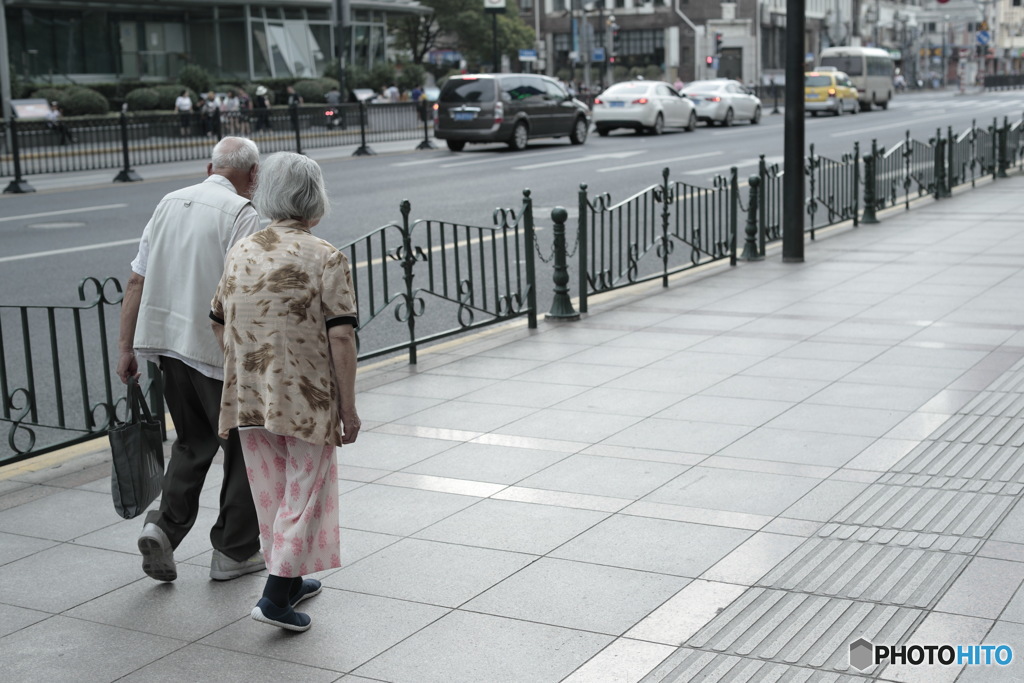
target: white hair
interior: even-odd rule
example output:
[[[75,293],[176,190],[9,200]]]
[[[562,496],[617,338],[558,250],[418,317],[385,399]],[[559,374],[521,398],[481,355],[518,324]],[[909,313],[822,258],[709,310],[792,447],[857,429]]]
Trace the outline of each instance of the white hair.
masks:
[[[225,137],[218,142],[213,149],[211,160],[214,170],[221,170],[234,169],[247,171],[259,163],[259,149],[251,139],[236,137]]]
[[[306,223],[322,218],[330,208],[321,168],[317,162],[305,156],[290,152],[278,152],[267,157],[262,164],[253,197],[253,204],[259,214],[274,221],[296,219]]]

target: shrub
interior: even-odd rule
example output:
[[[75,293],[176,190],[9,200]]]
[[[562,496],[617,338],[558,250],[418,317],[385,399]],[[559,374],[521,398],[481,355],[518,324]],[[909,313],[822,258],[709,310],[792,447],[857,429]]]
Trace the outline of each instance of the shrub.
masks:
[[[156,88],[144,87],[130,91],[123,99],[128,106],[129,111],[151,111],[159,108],[161,97],[159,92]]]
[[[425,69],[421,66],[417,64],[407,64],[397,73],[397,81],[396,85],[403,91],[410,91],[418,86],[422,86],[424,81]]]
[[[203,68],[195,64],[187,64],[181,68],[179,75],[179,82],[194,92],[209,92],[212,81],[211,75]]]
[[[339,85],[337,80],[329,78],[321,78],[298,81],[294,84],[294,88],[297,94],[307,103],[321,103],[325,102],[325,95],[330,89]]]
[[[60,103],[65,94],[66,89],[49,87],[34,90],[31,94],[31,98],[40,98],[45,99],[49,102],[56,101]]]
[[[95,116],[107,114],[110,109],[109,101],[102,95],[90,89],[81,87],[72,87],[65,90],[62,98],[57,98],[65,116],[86,116],[91,115]]]

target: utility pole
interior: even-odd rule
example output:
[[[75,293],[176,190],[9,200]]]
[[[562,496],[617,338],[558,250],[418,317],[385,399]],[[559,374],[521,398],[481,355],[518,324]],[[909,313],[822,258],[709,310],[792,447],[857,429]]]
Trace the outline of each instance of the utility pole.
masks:
[[[785,102],[784,175],[783,198],[783,235],[782,254],[784,263],[798,263],[804,261],[804,151],[805,144],[804,125],[804,94],[803,90],[805,50],[805,0],[786,0],[785,71],[786,75]]]
[[[334,7],[335,38],[337,49],[337,54],[339,70],[338,74],[339,86],[339,90],[342,102],[348,102],[348,93],[345,75],[346,59],[346,51],[347,47],[345,37],[347,21],[345,0],[336,0]],[[340,116],[344,117],[344,111],[342,111]],[[4,0],[0,0],[1,5]]]

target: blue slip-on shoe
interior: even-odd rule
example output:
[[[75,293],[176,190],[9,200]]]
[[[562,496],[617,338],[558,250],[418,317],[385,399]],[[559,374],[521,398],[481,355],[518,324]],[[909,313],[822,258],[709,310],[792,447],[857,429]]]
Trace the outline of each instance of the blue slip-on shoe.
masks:
[[[269,598],[261,598],[251,612],[251,616],[254,620],[288,630],[299,632],[307,631],[311,625],[311,620],[309,616],[303,613],[295,612],[291,605],[285,608],[277,607]]]
[[[321,593],[322,589],[322,585],[320,581],[313,579],[304,579],[301,587],[296,595],[290,599],[289,604],[293,608],[305,599],[313,597]]]

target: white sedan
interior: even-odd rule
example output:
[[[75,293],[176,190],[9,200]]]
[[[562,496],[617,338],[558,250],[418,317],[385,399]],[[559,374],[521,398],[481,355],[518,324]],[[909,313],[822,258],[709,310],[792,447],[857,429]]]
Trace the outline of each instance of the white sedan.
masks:
[[[656,135],[661,134],[665,127],[676,127],[691,131],[695,128],[698,119],[693,102],[681,96],[668,82],[638,80],[618,83],[608,88],[595,99],[592,109],[592,119],[599,135],[606,136],[612,130],[618,128],[632,128],[638,133],[646,131]]]
[[[719,123],[723,126],[730,126],[736,121],[748,121],[752,124],[759,123],[761,116],[761,102],[753,92],[736,81],[727,79],[715,79],[688,83],[683,89],[683,94],[695,103],[697,115],[700,120],[712,125]]]

